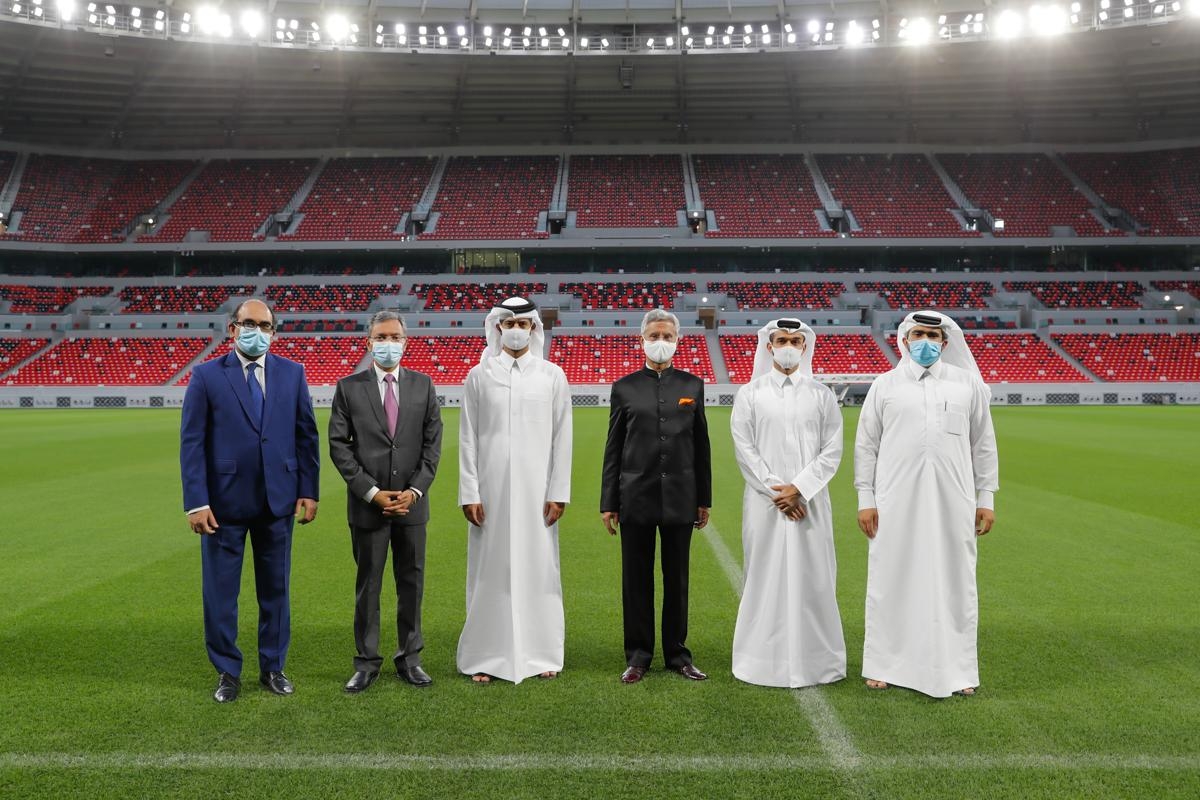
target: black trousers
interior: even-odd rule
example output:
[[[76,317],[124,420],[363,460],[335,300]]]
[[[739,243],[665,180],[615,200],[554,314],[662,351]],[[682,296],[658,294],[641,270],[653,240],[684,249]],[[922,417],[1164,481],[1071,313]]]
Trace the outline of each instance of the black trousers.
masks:
[[[688,585],[690,546],[693,529],[692,524],[655,526],[623,523],[620,528],[622,555],[622,587],[625,655],[628,666],[650,667],[653,658],[655,641],[654,596],[654,568],[657,533],[661,532],[662,548],[661,565],[664,591],[661,629],[664,660],[668,668],[676,669],[692,662],[692,655],[685,645],[688,625]]]
[[[356,652],[354,669],[369,672],[379,672],[382,662],[379,651],[380,629],[380,598],[383,575],[390,546],[397,599],[396,617],[398,644],[393,660],[398,668],[420,665],[424,643],[421,628],[421,605],[423,590],[426,541],[426,524],[407,525],[396,522],[387,522],[377,529],[351,526],[352,548],[357,567],[354,626]]]

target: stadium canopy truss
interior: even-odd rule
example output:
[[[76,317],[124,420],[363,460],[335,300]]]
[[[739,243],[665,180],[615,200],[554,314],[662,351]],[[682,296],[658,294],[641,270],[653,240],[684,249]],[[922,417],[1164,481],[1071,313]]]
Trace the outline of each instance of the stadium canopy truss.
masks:
[[[355,0],[339,4],[321,2],[114,4],[73,0],[0,0],[0,140],[96,149],[279,148],[407,148],[490,145],[528,146],[637,144],[930,143],[989,146],[1027,142],[1098,143],[1193,137],[1200,128],[1200,0],[1088,0],[1038,4],[968,0],[866,3],[711,0]]]

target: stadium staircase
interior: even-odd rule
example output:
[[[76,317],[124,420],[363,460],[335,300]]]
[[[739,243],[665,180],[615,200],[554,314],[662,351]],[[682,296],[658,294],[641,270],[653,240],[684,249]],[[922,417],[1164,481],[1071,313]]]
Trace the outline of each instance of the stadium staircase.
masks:
[[[689,153],[682,153],[681,159],[684,182],[685,206],[685,212],[689,220],[694,214],[704,218],[705,212],[694,164]]]
[[[47,339],[46,343],[32,351],[19,361],[9,364],[0,367],[0,377],[23,368],[23,367],[46,353],[63,339],[65,334],[59,331],[38,331],[38,338]],[[7,336],[3,338],[17,338],[19,337]]]
[[[1099,379],[1094,376],[1093,372],[1089,369],[1078,359],[1069,353],[1053,336],[1049,334],[1044,330],[1037,332],[1037,337],[1046,344],[1048,348],[1070,365],[1078,370],[1091,381],[1095,382]]]
[[[424,232],[430,233],[435,231],[438,215],[431,212],[451,157],[443,155],[439,157],[423,194],[411,211],[403,216],[394,233],[401,234],[408,232],[410,220],[417,220],[425,223]]]
[[[205,362],[214,356],[224,343],[224,337],[220,335],[215,335],[207,346],[199,353],[179,371],[171,376],[166,385],[175,385],[191,374],[192,370],[197,366]]]
[[[12,207],[18,195],[22,178],[30,156],[28,152],[19,152],[16,156],[6,182],[0,192],[0,215],[8,221],[8,233],[15,233],[19,231],[20,215],[12,215]]]
[[[322,156],[290,200],[278,213],[269,217],[258,233],[264,235],[269,239],[275,239],[278,235],[294,233],[305,216],[298,211],[313,189],[331,159],[327,156]]]
[[[722,383],[730,381],[729,370],[724,358],[724,354],[721,347],[719,334],[719,330],[709,330],[703,335],[707,342],[709,357],[713,373],[717,382]]]
[[[990,213],[977,207],[954,180],[932,151],[923,153],[959,210],[960,220],[966,227],[971,219],[982,219],[985,223],[981,235],[990,236],[991,226],[994,220]]]
[[[568,214],[568,196],[570,165],[570,155],[562,152],[559,156],[557,175],[548,211],[548,219],[557,219],[566,222]]]
[[[155,207],[132,223],[126,237],[126,242],[135,242],[140,235],[154,236],[158,234],[169,218],[169,210],[184,194],[193,182],[204,170],[210,159],[204,158],[197,161],[194,167],[174,189],[160,202]],[[154,219],[154,224],[143,231],[139,232],[138,228],[143,218]]]
[[[822,172],[815,155],[811,152],[805,152],[804,161],[810,172],[815,190],[822,203],[824,214],[823,225],[827,224],[829,230],[839,231],[839,220],[845,220],[845,229],[851,231],[861,230],[852,215],[847,213],[840,202],[836,200]]]
[[[1136,233],[1138,224],[1125,210],[1108,205],[1086,182],[1081,179],[1057,153],[1051,151],[1046,153],[1048,158],[1067,178],[1075,189],[1092,203],[1091,213],[1108,230],[1117,229]]]

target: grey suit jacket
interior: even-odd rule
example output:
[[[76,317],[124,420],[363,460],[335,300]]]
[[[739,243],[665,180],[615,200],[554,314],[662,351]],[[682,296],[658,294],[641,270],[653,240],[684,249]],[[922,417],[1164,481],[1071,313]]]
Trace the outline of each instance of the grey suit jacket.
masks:
[[[377,506],[363,499],[372,487],[389,490],[418,489],[423,495],[411,508],[407,516],[396,519],[404,524],[422,524],[429,520],[429,489],[434,479],[440,456],[442,429],[439,406],[431,379],[426,374],[397,368],[398,402],[398,423],[394,438],[386,431],[386,419],[373,366],[342,379],[337,383],[328,430],[330,458],[348,485],[348,521],[353,526],[376,528],[384,524],[385,518]]]

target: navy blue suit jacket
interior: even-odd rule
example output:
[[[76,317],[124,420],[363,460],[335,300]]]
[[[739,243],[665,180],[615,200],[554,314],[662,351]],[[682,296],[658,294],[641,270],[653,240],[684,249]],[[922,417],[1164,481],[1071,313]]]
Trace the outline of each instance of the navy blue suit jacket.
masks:
[[[249,520],[268,512],[275,517],[292,516],[298,497],[319,499],[319,444],[316,423],[303,367],[294,361],[268,353],[265,359],[266,394],[261,427],[254,424],[245,374],[234,350],[225,356],[195,367],[183,402],[180,453],[184,510],[210,506],[217,521]]]

